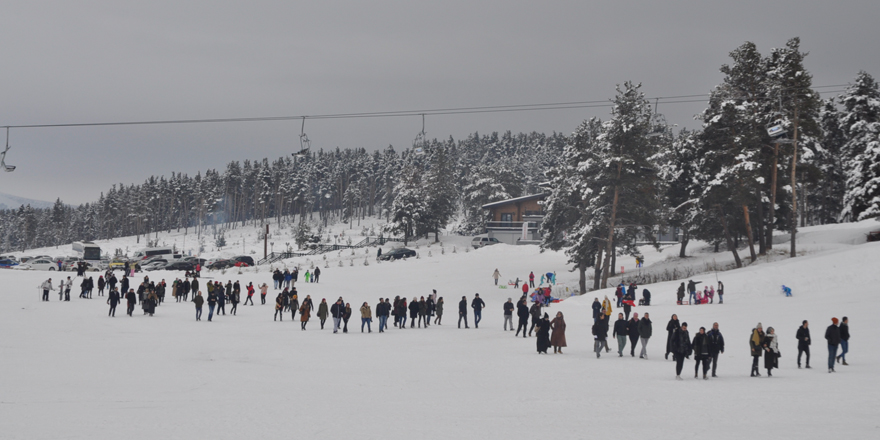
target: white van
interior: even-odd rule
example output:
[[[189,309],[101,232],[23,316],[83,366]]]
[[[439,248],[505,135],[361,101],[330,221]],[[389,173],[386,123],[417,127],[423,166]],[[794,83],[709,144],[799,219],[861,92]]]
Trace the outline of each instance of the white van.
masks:
[[[170,260],[174,250],[170,247],[156,247],[154,248],[145,248],[135,253],[133,259],[138,260],[146,259],[146,258],[154,256],[162,256],[165,260]]]
[[[473,237],[471,244],[475,250],[485,246],[494,245],[500,243],[500,241],[493,237],[490,237],[484,235]]]

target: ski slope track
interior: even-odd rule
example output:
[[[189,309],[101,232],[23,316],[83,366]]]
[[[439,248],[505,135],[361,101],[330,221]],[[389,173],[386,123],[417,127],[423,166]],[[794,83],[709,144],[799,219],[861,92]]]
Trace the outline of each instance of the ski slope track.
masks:
[[[590,333],[592,298],[613,297],[611,289],[568,298],[548,308],[551,315],[563,311],[568,327],[565,354],[536,355],[535,338],[522,339],[502,330],[502,302],[519,297],[520,290],[496,288],[490,275],[498,267],[503,280],[556,271],[561,286],[576,287],[576,273],[568,272],[564,255],[527,246],[498,245],[464,253],[468,237],[444,237],[444,246],[419,244],[420,259],[376,264],[375,248],[316,257],[287,260],[285,265],[316,263],[322,267],[320,284],[298,282],[299,296],[332,301],[341,296],[355,309],[347,334],[333,334],[330,321],[323,331],[315,317],[302,332],[298,319],[272,322],[275,290],[270,290],[266,305],[239,306],[238,316],[221,316],[196,322],[192,303],[176,303],[169,293],[153,317],[143,315],[139,305],[129,318],[120,304],[115,318],[107,317],[106,296],[59,302],[57,292],[50,292],[50,302],[41,302],[37,285],[51,275],[55,286],[61,273],[0,270],[4,293],[0,297],[0,433],[3,439],[211,439],[282,438],[480,439],[563,438],[739,439],[756,437],[788,439],[880,437],[880,343],[874,305],[880,295],[880,243],[864,243],[864,233],[880,226],[873,222],[805,228],[798,241],[805,254],[794,259],[777,257],[716,275],[725,283],[724,305],[675,306],[676,281],[649,285],[654,305],[633,310],[650,313],[654,325],[646,359],[618,355],[609,331],[612,352],[596,358]],[[684,381],[675,381],[674,361],[664,359],[667,321],[676,312],[692,333],[717,321],[727,343],[715,379],[693,379],[694,358],[685,361]],[[426,296],[435,288],[445,301],[443,325],[378,333],[378,320],[373,320],[373,333],[360,333],[359,307],[367,300],[374,312],[379,297]],[[757,322],[777,330],[782,358],[772,377],[751,378],[748,337]],[[849,316],[851,332],[849,366],[838,365],[834,374],[827,373],[827,346],[823,337],[831,317]],[[691,258],[682,260],[645,249],[649,269],[726,258],[729,253],[712,254],[694,244]],[[487,304],[478,330],[468,307],[470,329],[456,329],[458,300],[478,292]],[[795,332],[803,319],[811,321],[813,370],[797,369]],[[243,271],[205,272],[203,279],[272,284],[267,267]],[[178,273],[151,272],[150,279],[171,281]],[[693,279],[714,284],[716,273],[702,273]],[[792,287],[793,297],[782,296],[781,285]],[[101,247],[127,246],[123,239]]]

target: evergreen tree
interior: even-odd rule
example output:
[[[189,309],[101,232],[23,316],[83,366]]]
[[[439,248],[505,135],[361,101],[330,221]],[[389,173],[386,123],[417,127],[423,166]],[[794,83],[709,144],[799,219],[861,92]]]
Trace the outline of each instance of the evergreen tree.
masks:
[[[872,76],[865,72],[860,72],[853,84],[849,86],[840,100],[844,106],[840,119],[840,128],[845,134],[847,140],[842,149],[846,174],[846,181],[841,218],[854,221],[880,216],[880,91],[877,83]]]

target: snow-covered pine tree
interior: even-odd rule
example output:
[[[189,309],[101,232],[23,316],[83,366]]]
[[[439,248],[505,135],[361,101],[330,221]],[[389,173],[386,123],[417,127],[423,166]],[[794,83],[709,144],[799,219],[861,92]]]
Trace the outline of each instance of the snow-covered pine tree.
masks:
[[[865,72],[859,72],[854,83],[850,85],[840,99],[843,106],[840,119],[840,128],[845,134],[847,140],[842,149],[846,174],[846,186],[843,202],[844,206],[840,216],[842,220],[857,221],[874,217],[880,217],[880,91],[877,83],[872,76]]]

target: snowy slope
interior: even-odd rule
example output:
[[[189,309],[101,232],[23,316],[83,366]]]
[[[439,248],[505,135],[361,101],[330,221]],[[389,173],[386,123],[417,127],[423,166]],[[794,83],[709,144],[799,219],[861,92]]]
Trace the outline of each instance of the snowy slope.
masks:
[[[555,270],[562,282],[573,286],[576,274],[567,272],[563,254],[501,244],[472,252],[419,244],[420,259],[363,266],[364,255],[353,260],[343,251],[344,267],[322,261],[321,284],[298,284],[300,295],[332,300],[341,295],[357,309],[364,300],[374,308],[379,297],[426,295],[436,288],[446,301],[443,325],[422,329],[389,329],[387,333],[360,334],[356,317],[349,323],[353,333],[334,335],[313,319],[304,333],[297,322],[273,322],[271,305],[242,306],[239,314],[195,323],[192,304],[169,302],[159,307],[156,316],[125,316],[121,306],[115,318],[108,318],[102,299],[40,302],[37,287],[47,272],[0,271],[5,293],[0,298],[2,416],[0,426],[4,438],[256,438],[281,435],[309,438],[522,438],[540,436],[563,438],[690,438],[738,439],[757,436],[778,438],[865,437],[877,432],[879,342],[868,306],[878,297],[880,243],[855,244],[853,228],[822,227],[811,230],[817,251],[795,259],[769,262],[719,274],[727,289],[724,305],[674,306],[675,282],[653,285],[654,306],[634,309],[652,314],[655,335],[649,344],[649,360],[591,353],[590,304],[603,291],[568,299],[550,309],[566,314],[568,347],[563,355],[535,355],[535,338],[523,339],[502,331],[501,303],[518,292],[494,287],[490,274],[498,267],[504,279]],[[675,312],[695,330],[718,321],[728,342],[716,379],[705,381],[688,378],[694,361],[685,362],[685,382],[674,381],[674,363],[663,359],[666,320]],[[773,378],[750,378],[747,337],[758,321],[779,331],[782,357]],[[831,316],[850,316],[852,333],[850,365],[828,375],[824,367],[827,356],[822,336]],[[458,298],[479,292],[488,305],[480,329],[455,329]],[[814,370],[797,370],[795,330],[803,319],[812,321]],[[256,272],[206,274],[212,279],[271,282],[265,267]],[[793,287],[794,297],[786,298],[779,293],[782,283]],[[173,273],[151,273],[170,281]]]

